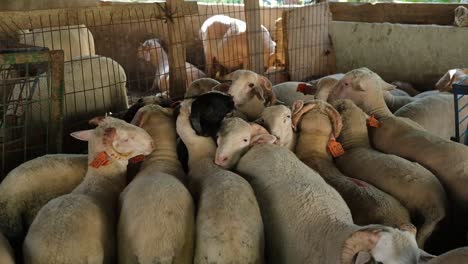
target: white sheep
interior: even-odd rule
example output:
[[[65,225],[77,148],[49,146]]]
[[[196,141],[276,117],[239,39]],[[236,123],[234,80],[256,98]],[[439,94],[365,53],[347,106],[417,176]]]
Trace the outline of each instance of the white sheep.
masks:
[[[4,234],[0,233],[0,263],[5,264],[13,264],[15,263],[14,258],[14,254],[12,249],[8,241],[3,235]]]
[[[383,97],[380,78],[375,77],[375,73],[365,68],[349,71],[330,94],[329,101],[333,102],[338,99],[350,99],[368,115],[374,115],[378,122],[375,127],[369,127],[369,136],[374,148],[385,153],[396,155],[420,164],[435,174],[443,185],[454,207],[462,211],[468,211],[468,193],[466,189],[468,182],[468,147],[433,135],[425,131],[406,118],[395,117],[386,106]],[[458,219],[465,226],[466,219]]]
[[[262,113],[259,119],[254,122],[259,124],[267,129],[269,133],[276,137],[277,141],[275,143],[280,146],[283,146],[293,151],[296,145],[296,135],[293,129],[292,114],[291,109],[283,105],[277,105],[271,106],[265,108]]]
[[[230,117],[224,119],[220,128],[217,134],[217,147],[214,161],[218,165],[226,169],[231,169],[235,166],[242,155],[253,145],[263,143],[268,143],[272,144],[277,142],[277,138],[269,133],[265,128],[256,123],[250,123],[238,117]]]
[[[115,61],[106,57],[95,55],[74,58],[73,60],[65,63],[64,68],[64,116],[65,122],[87,119],[91,117],[108,111],[117,112],[124,110],[128,108],[128,102],[126,90],[126,83],[127,79],[124,69]],[[37,123],[45,123],[49,118],[50,92],[48,89],[48,79],[45,73],[40,76],[35,88],[31,83],[32,99],[31,103],[27,103],[27,109],[22,109],[21,104],[18,104],[19,110],[15,113],[20,116],[26,111],[29,114],[30,122]],[[20,85],[16,85],[13,97],[20,101],[26,100],[30,92],[21,92]],[[13,109],[17,107],[14,104],[9,106],[9,113],[14,114]]]
[[[5,178],[0,185],[0,231],[11,239],[20,243],[26,234],[28,228],[33,221],[37,213],[46,203],[52,199],[70,192],[81,182],[85,175],[87,164],[87,156],[79,154],[50,154],[27,161],[11,171]]]
[[[234,100],[235,105],[238,110],[246,115],[249,120],[254,120],[259,118],[264,108],[276,104],[276,97],[273,91],[271,82],[265,77],[248,70],[237,70],[224,77],[224,80],[232,81],[230,88],[229,86],[228,94],[232,95]]]
[[[297,100],[305,100],[314,99],[315,89],[313,85],[303,82],[285,82],[274,85],[272,88],[273,92],[278,100],[288,106],[290,106]],[[309,91],[313,93],[308,94]]]
[[[193,257],[194,227],[194,206],[191,195],[183,183],[185,175],[177,158],[175,121],[172,115],[172,110],[168,108],[163,108],[157,105],[148,105],[139,109],[132,122],[146,130],[152,137],[155,144],[155,149],[143,162],[140,170],[136,176],[120,195],[120,214],[118,226],[118,239],[119,263],[192,263]]]
[[[223,15],[216,15],[205,20],[200,29],[200,38],[203,42],[207,75],[210,77],[215,77],[216,72],[213,71],[213,64],[218,63],[225,68],[229,72],[240,69],[249,65],[249,58],[247,46],[246,23],[243,21]],[[272,39],[267,29],[261,24],[263,44],[264,66],[267,68],[274,65],[269,65],[270,61],[274,61],[269,58],[274,56],[276,44]]]
[[[161,91],[169,91],[169,64],[168,55],[160,43],[159,39],[148,39],[138,48],[137,55],[138,58],[148,62],[156,68],[155,79],[153,83],[153,89],[158,89]],[[206,74],[190,63],[186,62],[185,67],[187,77],[186,82],[186,87],[188,87],[192,81],[197,79],[206,77]]]
[[[214,79],[208,78],[202,78],[192,81],[188,87],[184,96],[186,98],[197,96],[208,92],[213,90],[213,88],[221,84],[220,83],[220,82]]]
[[[151,138],[143,129],[111,117],[93,118],[90,122],[99,126],[95,129],[85,130],[72,133],[73,137],[81,140],[88,141],[88,166],[85,178],[72,192],[49,201],[39,212],[30,227],[23,246],[23,250],[25,263],[75,263],[79,262],[94,263],[116,263],[115,243],[116,217],[118,195],[123,189],[126,183],[126,174],[128,159],[140,155],[149,155],[153,149],[153,143]]]
[[[298,101],[294,103],[294,125],[298,132],[298,142],[295,152],[298,158],[311,168],[318,172],[326,182],[338,191],[343,198],[350,209],[354,223],[359,225],[376,224],[380,224],[390,226],[401,226],[405,224],[410,224],[410,217],[407,209],[402,206],[395,198],[377,188],[373,185],[355,178],[348,177],[338,170],[333,161],[333,157],[329,148],[330,144],[338,137],[341,131],[341,118],[339,114],[332,106],[321,100],[313,100],[306,102]],[[275,127],[281,127],[280,121]],[[335,152],[335,155],[340,154]]]
[[[187,147],[189,155],[189,179],[192,193],[198,205],[196,220],[195,254],[194,263],[264,263],[263,251],[264,247],[264,239],[263,226],[259,208],[255,196],[251,187],[244,179],[232,172],[222,169],[213,162],[216,146],[212,138],[197,136],[190,124],[189,118],[190,112],[190,100],[185,100],[181,105],[180,113],[177,119],[177,131],[181,139]]]
[[[413,222],[418,229],[417,238],[418,244],[422,249],[425,243],[440,221],[445,217],[448,205],[446,194],[439,180],[428,170],[417,163],[409,161],[400,157],[379,152],[373,149],[369,141],[366,123],[367,115],[350,100],[337,100],[334,105],[341,115],[343,122],[343,128],[338,138],[344,149],[344,154],[336,158],[336,165],[343,173],[370,183],[393,196],[403,204],[410,212]]]
[[[255,192],[262,214],[267,239],[266,250],[266,255],[270,263],[339,263],[348,264],[355,263],[354,257],[361,251],[369,252],[375,260],[384,263],[417,263],[422,255],[417,246],[414,228],[400,227],[402,230],[380,225],[358,226],[353,223],[352,217],[349,209],[339,193],[330,186],[314,171],[303,163],[290,151],[286,148],[271,144],[261,144],[252,147],[240,160],[235,170],[248,180]]]
[[[41,28],[30,30],[22,30],[18,32],[19,36],[19,42],[24,44],[49,48],[51,50],[64,50],[64,61],[69,61],[78,56],[95,55],[95,48],[93,35],[89,29],[84,24],[75,25],[45,28]]]

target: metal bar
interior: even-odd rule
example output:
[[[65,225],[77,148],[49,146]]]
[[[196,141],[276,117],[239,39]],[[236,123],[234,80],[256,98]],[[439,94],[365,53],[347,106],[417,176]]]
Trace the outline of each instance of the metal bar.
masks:
[[[57,153],[62,151],[63,131],[63,109],[64,87],[64,54],[63,50],[55,50],[50,52],[51,85],[50,112],[48,140],[49,145],[48,148],[48,153],[53,152]]]
[[[455,122],[455,141],[458,142],[459,142],[460,137],[459,124],[458,106],[458,100],[457,95],[454,91],[453,95],[454,97],[454,104]]]

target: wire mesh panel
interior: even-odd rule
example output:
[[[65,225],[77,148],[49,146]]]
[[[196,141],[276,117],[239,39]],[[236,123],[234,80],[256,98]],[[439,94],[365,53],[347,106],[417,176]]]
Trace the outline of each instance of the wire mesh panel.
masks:
[[[63,67],[63,51],[40,51],[36,48],[12,48],[3,46],[0,53],[0,94],[1,98],[0,109],[2,116],[0,123],[0,139],[1,153],[0,162],[1,168],[0,179],[22,162],[47,153],[54,153],[61,151],[62,143],[61,138],[62,129]]]

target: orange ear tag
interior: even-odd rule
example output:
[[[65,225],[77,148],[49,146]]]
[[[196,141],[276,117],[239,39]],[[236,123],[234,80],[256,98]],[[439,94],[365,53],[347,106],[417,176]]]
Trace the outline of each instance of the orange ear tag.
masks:
[[[103,151],[99,153],[89,165],[94,168],[99,168],[100,166],[104,166],[108,165],[110,161],[109,158],[109,157],[105,151]]]
[[[134,163],[133,164],[141,162],[145,159],[145,156],[143,155],[140,155],[136,156],[130,159],[130,163]]]
[[[368,120],[368,124],[370,127],[379,128],[382,126],[382,125],[380,121],[376,119],[374,115],[372,115],[368,118],[367,122]]]
[[[338,157],[344,154],[344,150],[341,144],[334,139],[336,138],[331,138],[328,144],[328,148],[330,152],[334,158]]]

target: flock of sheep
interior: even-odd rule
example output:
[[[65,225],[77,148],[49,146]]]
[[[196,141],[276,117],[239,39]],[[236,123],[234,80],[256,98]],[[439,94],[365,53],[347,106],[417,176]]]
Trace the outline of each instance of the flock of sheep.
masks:
[[[9,173],[0,185],[0,231],[7,239],[0,237],[0,263],[51,263],[355,263],[468,263],[467,231],[468,177],[468,147],[450,140],[444,128],[453,118],[453,105],[442,108],[432,107],[439,101],[454,99],[446,90],[467,75],[467,69],[450,70],[436,85],[438,89],[417,97],[393,94],[402,92],[365,67],[345,73],[326,76],[312,83],[288,82],[273,86],[266,77],[247,70],[237,70],[225,76],[226,82],[203,78],[193,81],[187,89],[186,99],[173,108],[143,101],[129,109],[123,120],[110,116],[93,118],[90,122],[97,128],[71,133],[74,138],[88,142],[88,155],[60,154],[43,156],[24,163]],[[409,118],[397,114],[406,107],[413,107]],[[449,251],[437,257],[433,253]]]
[[[131,107],[122,119],[110,116],[94,118],[89,122],[97,128],[71,133],[74,138],[88,142],[88,155],[66,154],[47,155],[25,162],[10,172],[0,184],[0,263],[259,263],[378,263],[391,264],[440,263],[449,264],[468,263],[467,233],[468,229],[468,148],[461,143],[450,141],[455,129],[452,83],[467,79],[468,69],[453,69],[441,78],[432,91],[421,93],[401,83],[389,84],[368,68],[358,68],[347,73],[327,76],[310,83],[286,82],[273,86],[266,77],[247,70],[234,70],[248,65],[245,43],[245,22],[225,16],[213,16],[203,23],[201,31],[207,67],[207,75],[187,62],[187,89],[184,100],[172,108],[162,104],[159,97],[148,97]],[[91,32],[82,25],[74,29],[51,31],[49,40],[43,31],[30,32],[19,42],[42,46],[69,41],[69,49],[65,51],[65,86],[66,114],[99,111],[119,101],[118,109],[127,107],[124,70],[116,61],[95,54]],[[163,91],[168,89],[169,68],[167,56],[158,39],[149,39],[138,48],[137,57],[155,65],[156,75],[153,86]],[[275,43],[262,26],[266,66],[275,65]],[[101,87],[102,100],[91,105],[85,101],[96,96],[96,91],[83,89],[88,86]],[[93,68],[101,70],[101,82],[95,81]],[[79,36],[78,49],[72,45],[73,36]],[[460,131],[466,131],[467,123],[461,122]],[[462,106],[468,103],[467,96],[460,99]],[[468,106],[459,115],[468,117]],[[231,73],[225,75],[216,65]],[[33,116],[44,113],[33,110]],[[217,76],[222,82],[207,77]]]

